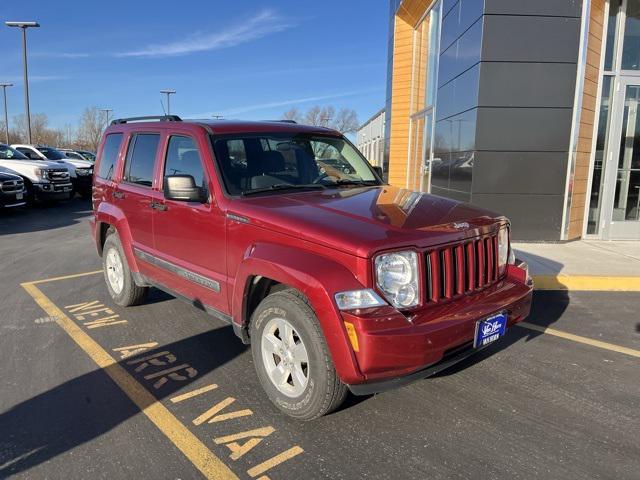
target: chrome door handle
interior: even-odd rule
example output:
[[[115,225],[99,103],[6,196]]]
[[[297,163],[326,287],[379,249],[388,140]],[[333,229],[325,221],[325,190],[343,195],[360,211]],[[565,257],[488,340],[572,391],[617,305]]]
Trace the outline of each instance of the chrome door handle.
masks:
[[[169,208],[164,204],[153,201],[150,203],[150,207],[153,209],[155,209],[161,211],[165,211]]]
[[[119,199],[123,199],[125,196],[124,192],[118,191],[113,191],[112,196],[115,198]]]

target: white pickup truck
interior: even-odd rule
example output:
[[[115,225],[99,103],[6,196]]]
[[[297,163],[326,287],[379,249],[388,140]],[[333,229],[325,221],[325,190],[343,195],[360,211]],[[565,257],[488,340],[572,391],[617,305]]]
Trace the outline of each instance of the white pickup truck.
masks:
[[[93,164],[86,160],[71,158],[66,157],[63,153],[52,147],[38,145],[14,144],[10,146],[29,158],[35,160],[40,159],[60,164],[68,169],[74,190],[83,197],[90,197],[92,188]]]
[[[18,151],[7,145],[0,143],[0,166],[10,169],[24,179],[27,203],[32,203],[37,200],[49,201],[53,200],[68,199],[73,191],[73,187],[68,169],[59,163],[39,159],[35,160],[30,159]]]

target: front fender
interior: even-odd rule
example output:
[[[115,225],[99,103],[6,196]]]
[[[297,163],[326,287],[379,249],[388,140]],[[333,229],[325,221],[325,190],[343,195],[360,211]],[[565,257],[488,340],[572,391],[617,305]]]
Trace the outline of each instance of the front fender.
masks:
[[[131,240],[132,238],[127,219],[122,210],[115,206],[103,201],[95,212],[95,233],[96,247],[100,250],[99,242],[102,240],[99,237],[101,224],[107,224],[115,228],[117,232],[125,254],[130,269],[135,272],[139,271],[133,251]]]
[[[346,383],[354,383],[363,379],[358,367],[356,358],[350,346],[341,315],[335,304],[333,296],[340,291],[360,289],[363,287],[350,270],[329,258],[311,252],[269,243],[254,244],[248,249],[236,273],[232,305],[233,322],[243,327],[247,321],[245,309],[249,283],[254,276],[260,275],[297,289],[307,297],[319,321],[337,372],[341,380]]]

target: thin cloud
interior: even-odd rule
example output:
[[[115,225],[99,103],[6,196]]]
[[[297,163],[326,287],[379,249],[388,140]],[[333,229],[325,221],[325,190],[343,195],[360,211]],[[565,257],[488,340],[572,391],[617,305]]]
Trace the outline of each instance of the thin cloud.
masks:
[[[53,81],[66,80],[70,77],[66,76],[50,75],[32,75],[30,74],[28,78],[30,83],[35,82],[42,82]],[[15,75],[15,76],[4,77],[7,81],[16,84],[16,86],[22,86],[23,76],[19,76]]]
[[[241,106],[223,110],[221,113],[225,116],[236,115],[256,111],[288,106],[335,99],[366,94],[381,91],[380,87],[367,89],[329,94],[296,98],[257,104]],[[190,117],[198,118],[207,117],[219,112],[205,112],[203,113],[190,115]]]
[[[87,58],[91,56],[91,54],[82,52],[34,52],[30,54],[34,57],[49,58],[72,59]]]
[[[167,43],[150,45],[140,50],[117,53],[116,57],[159,57],[176,56],[205,51],[228,48],[262,38],[268,35],[280,32],[295,26],[291,21],[282,17],[270,10],[264,10],[253,17],[231,26],[221,31],[213,33],[207,33],[197,32],[190,35],[185,39]]]

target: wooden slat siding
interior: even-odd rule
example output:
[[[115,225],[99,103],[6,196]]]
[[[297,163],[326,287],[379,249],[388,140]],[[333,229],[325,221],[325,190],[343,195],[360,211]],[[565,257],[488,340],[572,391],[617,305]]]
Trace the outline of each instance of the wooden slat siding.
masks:
[[[597,87],[600,75],[599,69],[601,56],[603,27],[605,21],[604,14],[605,0],[592,0],[590,12],[588,41],[587,46],[587,63],[585,71],[585,75],[576,159],[568,231],[568,239],[581,238],[583,230],[585,209],[587,205],[588,192],[587,191],[592,142],[596,126],[595,111],[597,103]]]
[[[388,180],[391,185],[405,187],[407,183],[407,165],[409,146],[409,132],[411,108],[411,95],[413,68],[413,42],[414,28],[433,0],[404,0],[399,8],[394,19],[394,32],[391,111],[389,149],[389,165]]]

